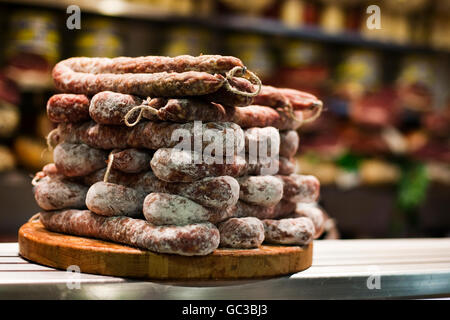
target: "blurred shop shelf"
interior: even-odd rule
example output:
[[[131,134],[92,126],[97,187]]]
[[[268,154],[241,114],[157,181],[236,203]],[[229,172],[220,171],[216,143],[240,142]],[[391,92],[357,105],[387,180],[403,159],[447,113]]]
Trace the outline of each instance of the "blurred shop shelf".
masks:
[[[198,16],[177,15],[165,9],[145,4],[134,3],[117,0],[108,0],[94,1],[83,0],[75,2],[83,12],[106,16],[133,19],[140,19],[157,22],[185,23],[220,30],[247,33],[255,33],[268,36],[286,37],[296,39],[303,39],[333,44],[355,46],[383,50],[402,52],[428,53],[450,55],[450,51],[437,49],[428,46],[409,44],[404,44],[368,39],[356,32],[328,33],[317,27],[292,27],[273,19],[235,15],[231,16],[216,16],[209,18]],[[0,3],[7,3],[15,5],[26,5],[35,8],[47,8],[65,10],[68,6],[73,5],[75,1],[67,0],[0,0]]]
[[[0,241],[16,241],[19,227],[23,224],[34,214],[40,211],[39,207],[36,205],[32,191],[31,181],[33,176],[27,172],[19,170],[15,170],[13,171],[0,173],[0,201],[2,205],[0,211]]]

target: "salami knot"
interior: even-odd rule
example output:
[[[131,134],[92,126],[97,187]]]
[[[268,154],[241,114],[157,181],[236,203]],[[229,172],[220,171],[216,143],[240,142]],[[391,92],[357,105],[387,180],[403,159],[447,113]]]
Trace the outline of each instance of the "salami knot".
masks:
[[[231,92],[235,94],[249,97],[253,97],[259,94],[261,90],[262,83],[258,76],[249,70],[245,67],[236,66],[232,69],[226,73],[226,77],[224,85]],[[249,92],[241,91],[233,87],[231,84],[232,79],[234,76],[241,77],[247,76],[248,80],[259,87],[257,89],[255,92]]]
[[[124,117],[124,122],[128,127],[132,127],[138,124],[142,118],[143,116],[144,111],[146,111],[151,114],[153,115],[157,115],[158,114],[158,110],[148,105],[148,104],[151,99],[147,98],[148,99],[141,104],[141,105],[133,107]],[[136,111],[140,111],[139,112],[137,119],[133,122],[131,123],[130,124],[129,119]]]

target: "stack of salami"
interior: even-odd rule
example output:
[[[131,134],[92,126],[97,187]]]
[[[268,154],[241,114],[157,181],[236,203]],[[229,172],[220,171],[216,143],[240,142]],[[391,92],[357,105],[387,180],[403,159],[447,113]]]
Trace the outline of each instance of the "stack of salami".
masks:
[[[247,70],[239,59],[233,57],[204,55],[200,56],[117,58],[73,58],[59,62],[52,71],[56,87],[63,92],[50,98],[47,105],[48,118],[58,126],[49,136],[49,143],[54,149],[54,163],[46,165],[33,181],[35,199],[41,208],[40,219],[44,226],[52,231],[119,242],[160,253],[187,255],[207,255],[219,247],[232,248],[257,248],[263,243],[305,245],[322,233],[323,213],[313,205],[319,194],[319,181],[314,177],[294,174],[293,157],[299,145],[299,138],[296,130],[304,120],[304,110],[321,108],[321,102],[311,95],[299,91],[262,86],[257,76]],[[262,142],[269,146],[270,161],[249,158],[252,149],[261,148]]]

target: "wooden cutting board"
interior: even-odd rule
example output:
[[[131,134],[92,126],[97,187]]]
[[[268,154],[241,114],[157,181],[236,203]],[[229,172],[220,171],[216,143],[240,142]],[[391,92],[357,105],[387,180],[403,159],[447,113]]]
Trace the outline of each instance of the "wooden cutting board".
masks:
[[[312,243],[305,247],[293,246],[265,245],[258,249],[218,249],[211,254],[206,256],[189,257],[169,254],[160,254],[110,242],[88,238],[68,235],[47,231],[39,221],[30,221],[21,227],[19,231],[19,254],[27,259],[40,264],[64,270],[73,265],[78,266],[83,273],[88,273],[113,276],[173,280],[206,279],[234,279],[270,277],[294,273],[311,267],[313,248]]]

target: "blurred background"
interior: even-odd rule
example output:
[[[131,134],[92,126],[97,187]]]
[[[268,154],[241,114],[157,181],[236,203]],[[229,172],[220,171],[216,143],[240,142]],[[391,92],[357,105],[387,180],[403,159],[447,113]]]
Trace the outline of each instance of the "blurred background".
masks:
[[[330,238],[433,237],[450,236],[450,0],[387,0],[383,1],[339,0],[137,0],[69,1],[45,0],[11,1],[0,0],[0,144],[0,241],[16,241],[18,227],[39,210],[34,202],[31,190],[32,174],[53,159],[50,151],[46,150],[45,137],[52,127],[46,118],[45,108],[47,99],[55,93],[50,76],[51,69],[58,60],[73,56],[120,56],[200,54],[223,54],[237,56],[267,84],[304,90],[314,94],[324,101],[326,108],[319,120],[300,129],[301,146],[296,159],[298,173],[318,175],[322,185],[320,203],[331,218],[330,230],[324,236]],[[72,12],[66,13],[67,6],[77,4],[81,10],[81,30],[68,30],[66,22]],[[381,29],[369,29],[366,24],[373,12],[367,13],[367,7],[374,4],[380,7]]]

